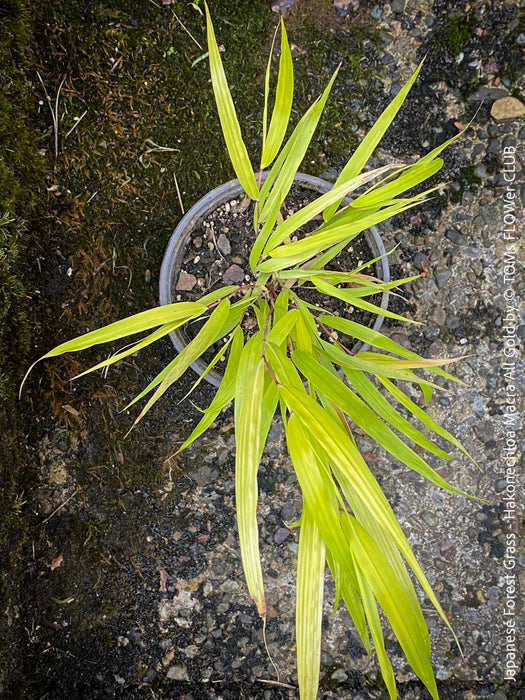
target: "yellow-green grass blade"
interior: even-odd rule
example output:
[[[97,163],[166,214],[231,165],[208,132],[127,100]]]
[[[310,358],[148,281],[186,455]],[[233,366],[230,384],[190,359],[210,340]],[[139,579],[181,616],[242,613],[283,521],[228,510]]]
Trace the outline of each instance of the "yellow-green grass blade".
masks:
[[[371,374],[378,377],[386,377],[419,384],[423,388],[424,386],[438,389],[442,389],[438,385],[431,382],[420,377],[410,370],[392,367],[384,364],[380,364],[370,359],[370,353],[367,354],[368,359],[364,359],[364,353],[359,353],[354,356],[323,340],[320,340],[320,353],[332,362],[343,368],[357,369]]]
[[[336,181],[335,186],[346,180],[350,179],[360,172],[374,151],[405,100],[421,69],[422,63],[420,63],[418,67],[409,80],[389,104],[362,141],[345,166]],[[327,207],[323,214],[325,221],[331,220],[340,203],[341,200]]]
[[[204,296],[199,299],[199,302],[208,306],[212,304],[217,301],[219,301],[227,296],[232,295],[237,291],[242,288],[238,285],[228,285],[230,286],[222,287],[213,291]]]
[[[355,444],[350,440],[347,444],[346,454],[343,456],[332,448],[331,455],[332,468],[342,491],[356,516],[380,547],[396,574],[398,582],[404,581],[405,595],[412,603],[412,607],[420,607],[409,578],[399,556],[399,552],[413,572],[427,596],[451,632],[459,648],[459,642],[448,619],[412,551],[382,491],[373,477],[375,497],[371,502],[370,497],[355,481],[355,471],[366,474],[370,471]],[[391,515],[384,517],[378,516],[377,506],[381,503]],[[317,447],[314,442],[314,452]],[[430,652],[430,643],[427,650]]]
[[[348,181],[341,183],[338,187],[331,190],[318,197],[314,201],[297,211],[276,227],[269,239],[264,250],[264,254],[267,255],[302,226],[321,212],[325,206],[337,200],[340,196],[344,196],[385,173],[398,165],[396,164],[390,164],[362,174]]]
[[[409,203],[401,203],[370,214],[365,214],[352,224],[341,226],[322,233],[316,233],[302,240],[277,247],[270,252],[271,259],[266,260],[257,265],[257,271],[265,273],[271,273],[303,263],[335,244],[344,240],[349,241],[362,231],[393,216],[416,206],[420,200],[416,200]]]
[[[290,295],[288,289],[283,289],[279,294],[274,304],[274,326],[278,323],[284,315],[288,313],[289,307],[289,301]]]
[[[115,322],[104,327],[87,333],[57,346],[33,363],[25,375],[20,388],[20,393],[28,375],[36,364],[42,360],[70,352],[77,352],[99,344],[113,341],[166,324],[181,321],[181,324],[191,319],[198,317],[207,311],[207,306],[197,302],[182,302],[174,304],[166,305],[145,311]]]
[[[314,358],[300,351],[293,351],[292,360],[301,373],[336,406],[346,413],[356,425],[398,460],[436,485],[458,495],[468,495],[452,486],[428,465],[425,460],[416,453],[407,445],[378,417],[374,411],[345,385],[338,376],[333,374],[317,362]]]
[[[286,384],[293,387],[299,392],[306,393],[301,379],[295,367],[284,351],[278,346],[269,342],[265,342],[263,348],[264,355],[273,376],[279,384]]]
[[[264,204],[260,213],[261,222],[268,222],[269,217],[275,221],[275,206],[279,207],[293,182],[299,166],[309,145],[323,111],[339,69],[337,67],[323,92],[313,103],[301,118],[280,153],[261,188],[261,200]]]
[[[472,462],[478,466],[477,463],[460,442],[449,432],[434,420],[419,406],[412,401],[407,395],[388,379],[384,375],[377,378],[392,396],[424,425],[431,430],[455,446],[465,454]]]
[[[378,521],[394,537],[399,537],[400,529],[393,513],[384,495],[369,469],[361,459],[358,463],[350,457],[355,453],[356,449],[345,430],[311,397],[307,394],[289,386],[281,385],[278,388],[290,411],[294,413],[300,421],[307,435],[315,435],[315,440],[310,443],[317,455],[316,443],[330,458],[335,465],[339,465],[348,476],[355,489],[368,504],[371,512]]]
[[[257,474],[260,453],[259,444],[261,429],[261,407],[264,389],[264,364],[260,354],[260,337],[251,346],[247,344],[244,349],[237,378],[235,397],[235,427],[236,449],[235,484],[237,519],[241,556],[249,593],[256,605],[260,616],[266,618],[266,604],[259,551],[259,536],[257,520],[257,505],[258,497]]]
[[[229,314],[230,306],[228,299],[224,299],[214,310],[207,321],[197,335],[157,376],[147,387],[126,406],[126,410],[157,386],[155,391],[135,421],[133,427],[139,422],[152,406],[165,392],[190,366],[215,341],[217,333],[216,328],[222,326]]]
[[[213,343],[225,337],[234,330],[234,329],[240,322],[244,314],[249,306],[253,305],[257,300],[253,297],[244,297],[244,298],[236,302],[230,306],[229,313],[224,323],[217,332]]]
[[[77,375],[72,379],[77,379],[87,374],[97,370],[102,369],[118,362],[128,356],[137,352],[158,340],[168,334],[175,329],[186,322],[186,319],[170,324],[165,324],[141,340],[132,344],[124,349],[105,360]]]
[[[213,89],[222,130],[232,165],[242,187],[251,199],[258,200],[259,192],[246,147],[242,138],[241,131],[221,59],[210,14],[206,3],[205,5],[207,28],[207,34],[210,69]]]
[[[351,205],[352,208],[360,209],[369,207],[384,206],[384,203],[393,199],[407,190],[418,185],[436,174],[443,167],[443,160],[439,158],[432,161],[422,163],[418,162],[405,170],[393,181],[378,187],[374,187],[370,190],[354,200]]]
[[[244,346],[243,341],[243,335],[241,329],[237,328],[233,333],[231,346],[228,361],[223,378],[211,403],[205,411],[203,416],[191,434],[178,450],[175,454],[180,453],[190,445],[212,425],[222,409],[230,403],[234,399],[236,379],[241,353]]]
[[[285,429],[290,453],[302,492],[305,505],[314,519],[322,539],[325,543],[332,563],[332,570],[338,578],[343,596],[346,604],[366,647],[369,647],[365,621],[362,608],[357,597],[357,582],[353,563],[347,542],[339,522],[339,509],[345,507],[338,493],[336,485],[330,473],[326,456],[322,462],[317,457],[309,443],[312,438],[308,438],[300,421],[292,414]]]
[[[275,323],[267,336],[267,340],[279,346],[283,344],[292,331],[300,315],[299,310],[293,309],[285,313],[277,323]]]
[[[306,324],[300,311],[297,319],[294,331],[292,337],[295,347],[306,352],[311,353],[314,339],[311,330]]]
[[[441,154],[441,152],[458,139],[465,133],[472,123],[476,117],[476,115],[474,115],[473,119],[457,134],[438,146],[428,153],[421,157],[418,163],[423,164],[428,162],[434,159]]]
[[[342,598],[367,653],[371,654],[371,646],[364,611],[361,601],[357,592],[358,588],[356,572],[353,572],[353,584],[349,582],[350,577],[342,571],[338,563],[327,549],[326,555],[326,559],[336,585],[336,593],[334,607],[334,616],[337,609],[340,597]]]
[[[268,303],[265,299],[260,298],[257,303],[254,308],[259,329],[264,330],[269,322],[270,316],[270,309]]]
[[[293,100],[293,87],[294,87],[292,58],[284,23],[281,18],[281,52],[275,102],[267,138],[263,140],[263,149],[261,161],[261,169],[265,168],[273,161],[277,154],[284,138],[288,124]],[[267,103],[267,98],[265,102],[265,110]],[[266,123],[266,114],[264,122]]]
[[[383,334],[370,328],[349,320],[329,315],[322,315],[318,317],[323,324],[357,339],[369,345],[390,353],[396,354],[406,359],[411,359],[418,360],[422,359],[418,354],[405,348]],[[457,378],[436,366],[429,369],[434,373],[457,383],[462,383]]]
[[[368,583],[359,566],[356,569],[362,601],[368,623],[384,681],[389,694],[390,700],[396,700],[397,696],[395,678],[391,663],[386,653],[382,628],[373,592]]]
[[[259,462],[261,460],[266,441],[276,410],[279,397],[277,387],[267,372],[265,374],[265,385],[261,408],[261,422],[259,448]]]
[[[281,205],[292,185],[299,166],[309,145],[337,74],[336,70],[321,97],[317,99],[300,120],[277,158],[261,188],[260,199],[262,206],[258,219],[263,226],[253,246],[249,261],[251,269],[255,269],[267,240],[273,229],[279,214]]]
[[[307,394],[290,387],[280,386],[279,391],[289,408],[301,421],[307,433],[315,436],[312,446],[317,455],[319,447],[325,454],[329,454],[335,476],[354,512],[360,509],[359,519],[374,523],[377,528],[385,532],[399,550],[418,579],[422,587],[436,609],[451,631],[451,626],[406,539],[384,494],[363,459],[354,443],[344,429],[333,419]],[[372,531],[371,525],[367,524],[367,530]]]
[[[309,438],[303,426],[298,418],[292,414],[286,426],[286,434],[288,447],[293,466],[297,476],[305,504],[310,510],[315,520],[321,536],[332,554],[343,569],[352,572],[353,566],[347,542],[339,520],[339,506],[344,507],[338,492],[337,487],[329,471],[327,464],[323,465],[316,456],[311,446]]]
[[[301,700],[315,700],[317,695],[320,665],[325,559],[325,546],[309,508],[305,505],[302,511],[297,568],[296,631],[298,686]]]
[[[411,369],[431,369],[436,365],[443,365],[452,363],[466,358],[463,355],[455,358],[432,358],[428,359],[422,358],[418,359],[401,359],[378,353],[364,352],[359,354],[361,358],[371,361],[378,365],[383,365],[386,367],[391,367]],[[457,378],[456,378],[457,383],[465,384]]]
[[[353,295],[351,289],[341,289],[324,281],[317,277],[313,277],[311,281],[314,284],[318,291],[325,295],[342,300],[372,313],[390,318],[407,323],[418,323],[410,319],[408,319],[400,315],[377,306],[360,298],[356,295]]]
[[[411,667],[427,688],[434,699],[439,700],[434,673],[430,661],[428,631],[420,609],[414,609],[406,595],[387,559],[363,526],[354,517],[348,516],[344,519],[347,524],[353,554],[362,573],[386,615]]]
[[[341,241],[349,239],[367,228],[404,211],[419,203],[420,197],[410,199],[398,200],[395,204],[379,209],[369,211],[349,210],[342,212],[345,216],[337,220],[324,225],[312,234],[300,240],[282,245],[278,245],[266,251],[272,258],[285,258],[307,253],[312,256]],[[281,226],[287,224],[293,217],[303,212],[298,212],[284,222]]]
[[[435,455],[443,459],[450,460],[451,456],[432,442],[422,433],[417,429],[396,410],[377,388],[374,384],[363,372],[347,370],[344,373],[350,383],[377,414],[393,427],[416,444]]]
[[[273,36],[266,68],[265,77],[264,104],[262,126],[262,136],[263,152],[264,150],[264,146],[267,138],[268,122],[268,107],[270,92],[270,78],[272,61],[276,38],[279,27],[279,25],[277,25]],[[254,211],[255,223],[257,220],[257,206]],[[281,23],[282,25],[282,18]]]
[[[179,403],[186,400],[198,386],[206,377],[211,370],[217,365],[225,354],[233,338],[233,333],[217,352],[201,374],[199,376],[190,389],[181,400]]]

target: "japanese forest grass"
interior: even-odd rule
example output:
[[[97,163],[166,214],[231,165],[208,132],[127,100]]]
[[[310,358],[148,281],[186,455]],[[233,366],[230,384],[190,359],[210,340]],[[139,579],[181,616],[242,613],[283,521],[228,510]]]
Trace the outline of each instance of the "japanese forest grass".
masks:
[[[235,488],[240,549],[248,590],[265,624],[266,604],[257,522],[257,473],[272,420],[279,410],[285,427],[288,449],[303,496],[298,552],[296,610],[297,671],[301,699],[310,700],[316,697],[319,679],[324,578],[327,565],[336,583],[336,604],[345,603],[367,652],[374,647],[390,698],[396,698],[394,671],[386,653],[379,607],[384,612],[410,664],[434,699],[438,698],[428,633],[409,568],[453,635],[452,628],[409,545],[386,498],[359,451],[353,432],[356,426],[385,449],[388,453],[435,484],[460,496],[466,495],[446,482],[419,452],[451,460],[443,444],[467,454],[457,440],[409,397],[411,385],[419,386],[427,403],[437,387],[434,376],[459,381],[443,369],[451,359],[425,359],[382,334],[346,318],[326,313],[302,299],[302,291],[308,288],[361,309],[401,321],[409,321],[366,300],[375,294],[392,291],[412,278],[386,283],[363,272],[369,263],[348,272],[329,271],[329,263],[363,230],[417,205],[436,188],[412,190],[436,174],[444,163],[439,156],[452,139],[409,165],[397,161],[373,170],[364,170],[367,162],[403,103],[420,70],[420,66],[363,139],[343,169],[331,190],[285,219],[281,208],[316,128],[337,75],[337,69],[323,92],[291,130],[290,123],[294,90],[292,58],[284,24],[280,24],[280,57],[272,116],[268,119],[273,46],[266,71],[261,158],[255,175],[243,138],[222,64],[211,18],[206,6],[210,71],[220,122],[231,162],[244,191],[256,203],[250,263],[254,284],[224,286],[194,302],[181,302],[148,310],[57,346],[41,360],[150,331],[82,374],[108,367],[197,318],[204,322],[199,332],[128,406],[150,395],[134,424],[212,346],[220,348],[205,372],[221,361],[225,367],[222,382],[197,426],[177,451],[185,449],[211,426],[221,411],[233,401],[236,443]],[[257,317],[257,329],[248,337],[241,322],[250,308]],[[322,222],[311,234],[301,234],[301,227],[316,216]],[[348,349],[357,339],[373,349],[352,354]],[[354,197],[352,204],[341,204],[349,194]]]

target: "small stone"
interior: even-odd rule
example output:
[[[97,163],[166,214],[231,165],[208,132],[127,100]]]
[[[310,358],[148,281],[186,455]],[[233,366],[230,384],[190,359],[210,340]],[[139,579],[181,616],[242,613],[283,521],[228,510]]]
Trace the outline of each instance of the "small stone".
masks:
[[[495,483],[494,488],[497,493],[501,493],[502,492],[506,489],[507,485],[507,480],[503,478],[498,478]]]
[[[517,118],[525,115],[525,106],[519,99],[512,97],[506,97],[496,100],[493,104],[491,110],[491,116],[498,121]]]
[[[154,667],[150,666],[147,670],[145,674],[142,679],[143,682],[148,684],[152,683],[155,679],[157,675],[157,673]]]
[[[230,254],[231,250],[231,245],[229,239],[222,232],[217,239],[217,246],[219,250],[222,254],[226,256]]]
[[[414,257],[414,265],[418,270],[422,271],[426,271],[429,269],[429,265],[427,257],[422,253],[417,253]]]
[[[439,524],[439,520],[437,516],[432,512],[427,510],[423,510],[420,515],[421,519],[428,527],[432,528],[436,528]]]
[[[491,700],[507,700],[507,696],[503,691],[499,690],[492,695],[492,696]]]
[[[437,326],[444,326],[446,319],[446,314],[444,309],[440,307],[436,307],[429,316],[430,320],[434,322]]]
[[[185,271],[181,271],[179,277],[176,287],[176,291],[190,291],[196,286],[197,280],[195,276],[191,274],[186,273]]]
[[[371,12],[371,16],[378,21],[380,21],[382,16],[382,8],[380,5],[376,5],[372,8]]]
[[[182,681],[188,681],[189,679],[188,675],[187,670],[184,666],[173,666],[169,668],[169,669],[166,675],[169,679],[173,680]]]
[[[445,234],[446,238],[451,241],[457,245],[465,245],[466,241],[465,237],[455,229],[446,229]]]
[[[468,101],[482,101],[490,99],[497,100],[500,98],[506,98],[508,94],[507,90],[500,88],[494,87],[482,86],[474,93],[468,98]],[[484,139],[478,131],[478,138],[483,141]]]
[[[272,11],[279,13],[281,13],[287,9],[288,9],[294,5],[294,0],[273,0],[271,7]]]
[[[227,579],[221,584],[220,588],[221,592],[228,593],[233,593],[237,592],[240,586],[239,582],[232,579]]]
[[[244,271],[238,264],[233,264],[226,270],[222,277],[222,281],[226,284],[237,284],[241,283],[244,279]]]
[[[342,668],[337,668],[331,675],[331,680],[334,680],[338,682],[343,682],[347,680],[348,678],[347,674],[346,674]]]
[[[451,270],[442,268],[435,271],[434,275],[438,288],[442,288],[450,278],[452,274]]]
[[[453,560],[457,552],[457,545],[448,540],[444,540],[439,543],[439,550],[441,555],[445,560],[449,561]]]
[[[282,518],[285,522],[291,522],[297,518],[297,513],[295,508],[292,503],[288,502],[281,507],[280,513]]]
[[[341,16],[345,17],[351,12],[356,12],[359,8],[359,0],[334,0],[333,4],[336,11]]]
[[[475,166],[474,172],[474,176],[479,178],[483,180],[487,178],[487,172],[486,167],[482,164]]]
[[[405,0],[392,0],[390,4],[391,5],[391,9],[393,13],[403,13],[405,10]]]
[[[391,340],[397,343],[406,349],[412,349],[412,346],[409,337],[401,332],[395,331],[390,336]]]
[[[291,531],[287,528],[281,527],[279,528],[278,528],[274,535],[274,540],[275,544],[279,545],[283,543],[289,536]]]

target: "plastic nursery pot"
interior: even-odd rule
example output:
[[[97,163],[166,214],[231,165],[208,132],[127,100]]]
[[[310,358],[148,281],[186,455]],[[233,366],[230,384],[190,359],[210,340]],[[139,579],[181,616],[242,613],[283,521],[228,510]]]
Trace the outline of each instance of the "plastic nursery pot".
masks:
[[[227,202],[243,194],[243,190],[238,180],[234,179],[214,189],[197,202],[182,218],[171,237],[165,252],[160,273],[160,304],[165,305],[176,302],[176,286],[194,230],[214,212]],[[375,264],[376,276],[385,282],[390,281],[389,267],[384,244],[376,227],[372,226],[362,232],[370,252],[369,260],[382,256]],[[297,173],[295,183],[322,195],[332,188],[332,184],[320,178],[301,173]],[[169,333],[171,340],[178,353],[190,342],[183,326]],[[219,386],[223,375],[213,369],[203,377],[214,386]],[[207,367],[207,363],[201,359],[190,365],[200,376]],[[370,325],[377,332],[381,327],[384,319],[383,315],[376,315]],[[382,292],[380,307],[386,310],[388,303],[388,292]],[[353,353],[369,348],[358,341],[351,349]],[[344,203],[349,203],[352,199],[346,198]]]

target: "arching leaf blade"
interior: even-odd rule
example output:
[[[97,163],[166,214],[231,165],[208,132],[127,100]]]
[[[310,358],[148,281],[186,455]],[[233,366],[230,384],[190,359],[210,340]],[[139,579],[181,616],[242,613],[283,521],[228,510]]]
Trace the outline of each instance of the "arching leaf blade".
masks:
[[[281,17],[281,52],[275,102],[267,138],[264,142],[261,163],[261,169],[265,168],[275,159],[284,138],[288,124],[293,100],[293,92],[294,86],[292,57],[284,23]]]
[[[210,14],[206,2],[205,4],[210,71],[213,89],[222,130],[232,165],[242,187],[251,199],[258,200],[259,192],[251,163],[243,140],[239,123],[220,55]]]
[[[298,681],[301,700],[315,700],[317,695],[320,665],[325,559],[325,546],[309,508],[305,504],[301,518],[297,571],[296,632]]]

